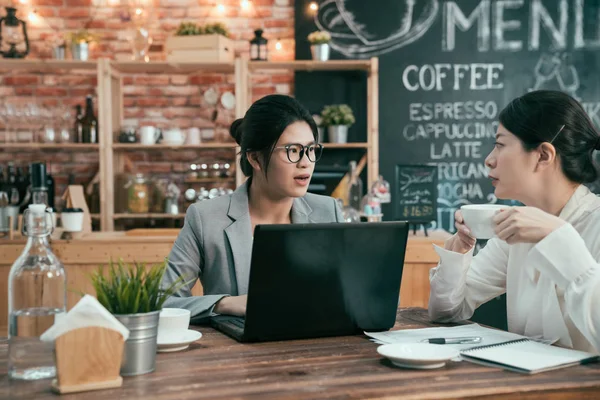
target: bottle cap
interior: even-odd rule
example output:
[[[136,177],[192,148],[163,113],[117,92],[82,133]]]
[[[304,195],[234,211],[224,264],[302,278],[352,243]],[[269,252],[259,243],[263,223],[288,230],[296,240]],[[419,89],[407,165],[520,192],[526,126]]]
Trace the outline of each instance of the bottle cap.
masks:
[[[30,204],[28,207],[29,211],[35,214],[44,214],[47,206],[44,204]]]

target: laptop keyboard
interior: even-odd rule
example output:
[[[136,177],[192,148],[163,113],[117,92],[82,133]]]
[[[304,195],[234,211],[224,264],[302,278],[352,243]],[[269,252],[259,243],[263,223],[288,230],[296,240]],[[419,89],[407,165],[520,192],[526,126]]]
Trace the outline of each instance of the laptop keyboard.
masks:
[[[230,319],[228,319],[228,322],[230,322],[234,325],[238,327],[243,329],[245,325],[245,319],[240,317],[233,317]]]

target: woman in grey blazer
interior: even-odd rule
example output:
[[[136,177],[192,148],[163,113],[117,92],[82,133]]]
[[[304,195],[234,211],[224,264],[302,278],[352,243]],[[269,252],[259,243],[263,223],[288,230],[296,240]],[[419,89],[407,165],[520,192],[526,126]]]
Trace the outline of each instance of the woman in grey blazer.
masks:
[[[318,133],[316,125],[309,112],[301,104],[291,97],[282,95],[270,95],[259,100],[250,107],[244,118],[234,121],[229,131],[241,148],[240,168],[248,178],[246,182],[238,187],[233,194],[193,204],[188,208],[184,225],[170,253],[168,268],[163,281],[164,286],[183,276],[187,284],[165,302],[164,307],[184,308],[191,311],[192,322],[199,323],[215,314],[245,315],[253,232],[257,224],[271,224],[343,222],[343,217],[336,200],[330,197],[306,193],[313,172],[315,163],[321,157],[322,145],[318,143]],[[201,280],[204,296],[190,296],[196,278]]]

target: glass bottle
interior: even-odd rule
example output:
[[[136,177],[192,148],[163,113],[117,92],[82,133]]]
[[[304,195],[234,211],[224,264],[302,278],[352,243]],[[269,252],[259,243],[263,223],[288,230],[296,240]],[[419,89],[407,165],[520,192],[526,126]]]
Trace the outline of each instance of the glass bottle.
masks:
[[[8,375],[12,379],[35,380],[55,377],[54,344],[40,341],[40,336],[55,323],[55,315],[66,312],[66,276],[64,267],[48,245],[48,237],[53,230],[52,219],[44,204],[31,204],[25,212],[23,217],[24,225],[22,233],[29,238],[21,255],[11,267],[8,284],[9,294],[9,348]]]
[[[363,189],[362,182],[356,171],[357,167],[356,161],[352,161],[349,163],[350,169],[350,181],[348,189],[349,193],[348,200],[350,208],[351,207],[358,211],[362,210],[361,209],[361,205],[363,194]]]
[[[78,143],[83,143],[83,114],[81,105],[76,105],[75,119],[74,128],[74,141]]]
[[[98,121],[94,114],[94,109],[93,105],[92,96],[87,95],[86,100],[86,106],[85,113],[82,120],[83,125],[83,129],[82,134],[84,143],[98,143]]]

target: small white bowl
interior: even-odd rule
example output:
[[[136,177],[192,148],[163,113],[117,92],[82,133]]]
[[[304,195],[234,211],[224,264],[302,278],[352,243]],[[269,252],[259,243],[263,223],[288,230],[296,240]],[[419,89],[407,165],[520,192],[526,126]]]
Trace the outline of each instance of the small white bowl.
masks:
[[[508,208],[508,206],[495,204],[480,204],[476,205],[463,205],[461,209],[465,224],[471,232],[472,236],[478,239],[489,239],[495,236],[493,218],[497,211]]]

